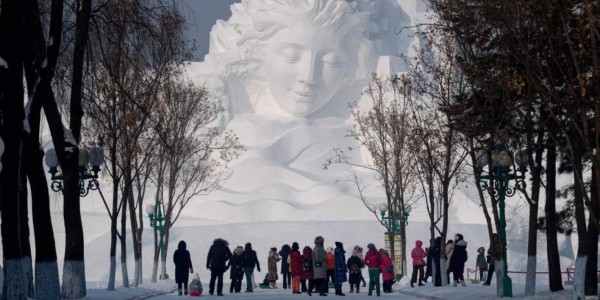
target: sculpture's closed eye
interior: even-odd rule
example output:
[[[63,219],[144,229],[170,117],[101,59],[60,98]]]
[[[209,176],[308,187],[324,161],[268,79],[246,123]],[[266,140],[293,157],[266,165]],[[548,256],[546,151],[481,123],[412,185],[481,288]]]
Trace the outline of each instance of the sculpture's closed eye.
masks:
[[[290,63],[294,63],[299,61],[301,57],[301,54],[299,50],[293,47],[284,47],[275,52],[284,58],[284,60]]]

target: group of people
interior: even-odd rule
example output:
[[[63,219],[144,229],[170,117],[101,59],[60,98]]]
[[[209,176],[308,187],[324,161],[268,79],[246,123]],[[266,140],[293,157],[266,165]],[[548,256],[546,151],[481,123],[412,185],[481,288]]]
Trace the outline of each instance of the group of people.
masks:
[[[380,277],[383,277],[383,293],[391,293],[395,277],[393,264],[388,252],[382,248],[378,250],[373,243],[367,245],[368,250],[363,258],[363,249],[359,246],[355,246],[350,257],[346,260],[345,250],[342,242],[335,242],[335,248],[331,247],[325,249],[323,236],[317,236],[314,241],[314,247],[304,246],[301,254],[299,244],[295,241],[291,247],[287,244],[283,245],[279,252],[275,246],[271,248],[268,254],[268,273],[265,279],[268,283],[268,288],[277,288],[278,272],[277,264],[281,261],[281,273],[283,277],[283,288],[292,290],[292,294],[315,293],[325,297],[329,292],[329,282],[333,283],[335,290],[335,295],[346,296],[342,291],[342,284],[348,281],[350,285],[350,293],[359,293],[361,281],[364,288],[367,284],[361,272],[367,266],[369,277],[368,295],[372,295],[374,290],[379,297],[381,292]],[[209,287],[209,294],[223,296],[223,275],[229,269],[231,282],[230,293],[240,293],[244,275],[246,279],[246,293],[252,293],[254,286],[252,275],[255,268],[259,273],[261,269],[256,252],[252,248],[251,243],[246,243],[245,247],[238,246],[231,252],[227,241],[218,238],[213,241],[208,253],[206,266],[211,272]],[[178,285],[179,295],[186,295],[198,292],[198,285],[201,293],[202,288],[196,273],[188,291],[188,281],[190,273],[194,273],[189,252],[184,241],[180,241],[177,249],[174,254],[175,272],[175,280]]]
[[[434,280],[434,286],[442,286],[440,269],[441,254],[445,261],[447,281],[450,285],[450,274],[453,274],[453,286],[455,287],[461,284],[464,288],[466,284],[464,277],[464,273],[465,263],[468,259],[467,244],[462,234],[458,233],[453,238],[447,241],[443,248],[441,245],[442,241],[440,236],[432,242],[430,248],[422,249],[423,242],[417,239],[416,244],[411,253],[413,264],[413,270],[411,278],[411,288],[417,283],[422,286],[432,274],[432,268],[435,267],[438,271]],[[484,281],[484,285],[490,285],[495,267],[494,258],[496,253],[493,241],[486,256],[484,247],[478,248],[478,255],[476,261],[476,267],[479,271],[479,280]]]

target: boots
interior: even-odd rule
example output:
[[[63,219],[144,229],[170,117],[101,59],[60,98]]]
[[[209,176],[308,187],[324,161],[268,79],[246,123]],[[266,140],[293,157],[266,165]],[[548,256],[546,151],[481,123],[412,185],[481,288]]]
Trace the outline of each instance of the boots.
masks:
[[[186,287],[184,290],[184,295],[188,296],[186,295],[188,295],[188,290]]]
[[[464,287],[466,287],[466,284],[464,280],[462,282],[461,280],[461,285]]]
[[[455,280],[453,284],[453,287],[457,287],[458,281]]]
[[[178,289],[178,295],[181,296],[182,294],[182,289]]]
[[[411,288],[414,288],[414,283],[411,279],[410,286],[411,284]]]

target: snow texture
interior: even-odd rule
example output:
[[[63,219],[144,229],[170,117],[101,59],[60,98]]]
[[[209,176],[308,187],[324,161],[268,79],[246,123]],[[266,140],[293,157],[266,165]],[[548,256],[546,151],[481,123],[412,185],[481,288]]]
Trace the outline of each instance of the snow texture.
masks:
[[[3,68],[8,69],[8,65],[6,61],[1,57],[0,58],[0,68]]]

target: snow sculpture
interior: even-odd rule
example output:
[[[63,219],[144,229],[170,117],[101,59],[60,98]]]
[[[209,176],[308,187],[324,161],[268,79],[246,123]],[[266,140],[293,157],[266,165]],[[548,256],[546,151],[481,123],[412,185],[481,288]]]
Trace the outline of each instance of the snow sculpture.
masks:
[[[221,189],[203,198],[197,205],[204,215],[210,216],[227,210],[229,216],[239,221],[260,219],[271,220],[316,218],[328,216],[327,210],[338,209],[343,206],[348,212],[343,218],[372,218],[357,197],[356,186],[341,184],[338,179],[348,177],[350,169],[340,165],[324,172],[323,165],[326,159],[333,156],[332,148],[356,147],[353,140],[344,136],[350,128],[348,103],[359,100],[362,88],[367,84],[380,56],[408,49],[408,45],[397,38],[388,38],[396,28],[407,24],[411,21],[394,0],[244,0],[232,6],[232,17],[226,21],[218,21],[211,32],[210,48],[204,62],[191,65],[187,72],[194,80],[205,85],[224,102],[227,112],[221,120],[221,126],[235,131],[248,150],[232,167],[232,177],[224,183]]]

